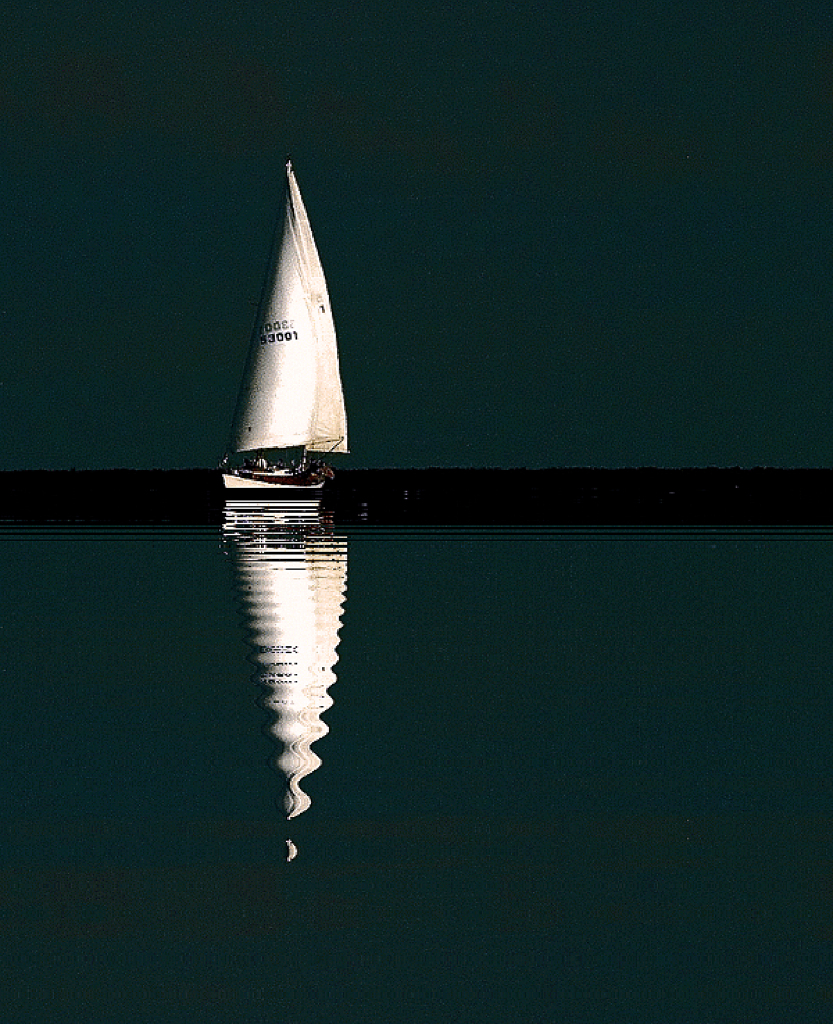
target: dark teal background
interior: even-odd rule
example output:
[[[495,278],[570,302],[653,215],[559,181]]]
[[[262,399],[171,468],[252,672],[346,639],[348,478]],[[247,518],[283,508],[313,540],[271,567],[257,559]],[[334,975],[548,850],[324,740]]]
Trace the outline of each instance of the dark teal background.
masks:
[[[290,827],[300,855],[283,863],[287,826],[274,807],[281,790],[244,642],[231,568],[214,531],[92,536],[90,527],[6,533],[0,643],[3,701],[0,777],[0,950],[4,1022],[38,1024],[166,1021],[424,1024],[429,1021],[692,1024],[824,1020],[830,1007],[831,585],[829,541],[774,534],[739,538],[698,534],[598,539],[494,530],[492,538],[415,529],[398,537],[349,528],[347,587],[328,734],[315,745],[323,764],[306,782],[313,805]]]
[[[0,190],[4,198],[0,381],[3,468],[212,466],[223,450],[280,196],[284,156],[292,154],[326,268],[338,324],[353,451],[344,466],[507,465],[828,465],[831,457],[830,256],[833,22],[826,4],[496,3],[218,3],[197,6],[16,3],[5,11],[0,89]]]

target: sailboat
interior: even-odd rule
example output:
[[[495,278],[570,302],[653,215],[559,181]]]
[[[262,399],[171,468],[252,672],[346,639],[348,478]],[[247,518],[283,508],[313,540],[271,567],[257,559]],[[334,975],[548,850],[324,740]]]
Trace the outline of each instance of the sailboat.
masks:
[[[339,369],[336,336],[324,274],[291,162],[286,163],[286,203],[282,234],[274,243],[234,416],[228,448],[220,464],[226,489],[253,490],[252,496],[264,497],[270,492],[279,497],[316,496],[334,472],[321,458],[308,456],[348,452],[345,407]]]

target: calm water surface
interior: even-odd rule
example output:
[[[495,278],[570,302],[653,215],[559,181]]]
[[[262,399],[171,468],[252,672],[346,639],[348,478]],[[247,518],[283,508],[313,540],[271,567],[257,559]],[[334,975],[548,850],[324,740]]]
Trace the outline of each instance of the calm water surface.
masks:
[[[221,529],[6,527],[2,539],[2,721],[0,974],[4,1022],[424,1022],[637,1022],[790,1021],[833,1017],[832,796],[833,541],[822,535],[419,529],[392,531],[322,523],[300,526],[230,509]]]

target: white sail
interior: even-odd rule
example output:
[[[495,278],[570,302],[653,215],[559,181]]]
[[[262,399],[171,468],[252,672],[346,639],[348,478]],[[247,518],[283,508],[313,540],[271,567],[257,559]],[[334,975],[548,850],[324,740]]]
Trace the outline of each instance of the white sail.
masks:
[[[286,210],[280,243],[274,252],[251,343],[232,428],[230,451],[237,452],[302,446],[318,452],[347,452],[346,417],[339,370],[335,331],[325,279],[303,202],[291,165],[287,164]]]

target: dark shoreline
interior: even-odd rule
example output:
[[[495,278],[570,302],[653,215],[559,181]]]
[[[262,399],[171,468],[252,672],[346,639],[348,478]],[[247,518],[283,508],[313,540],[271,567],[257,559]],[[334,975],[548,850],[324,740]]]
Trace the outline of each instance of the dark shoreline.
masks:
[[[829,518],[829,492],[833,471],[828,469],[722,468],[684,469],[599,469],[567,468],[536,470],[510,469],[425,469],[341,470],[326,487],[322,503],[338,522],[362,522],[392,525],[430,523],[578,525],[826,525]],[[4,506],[0,518],[7,522],[152,523],[206,524],[220,521],[225,496],[218,469],[154,470],[0,471],[0,494]]]

